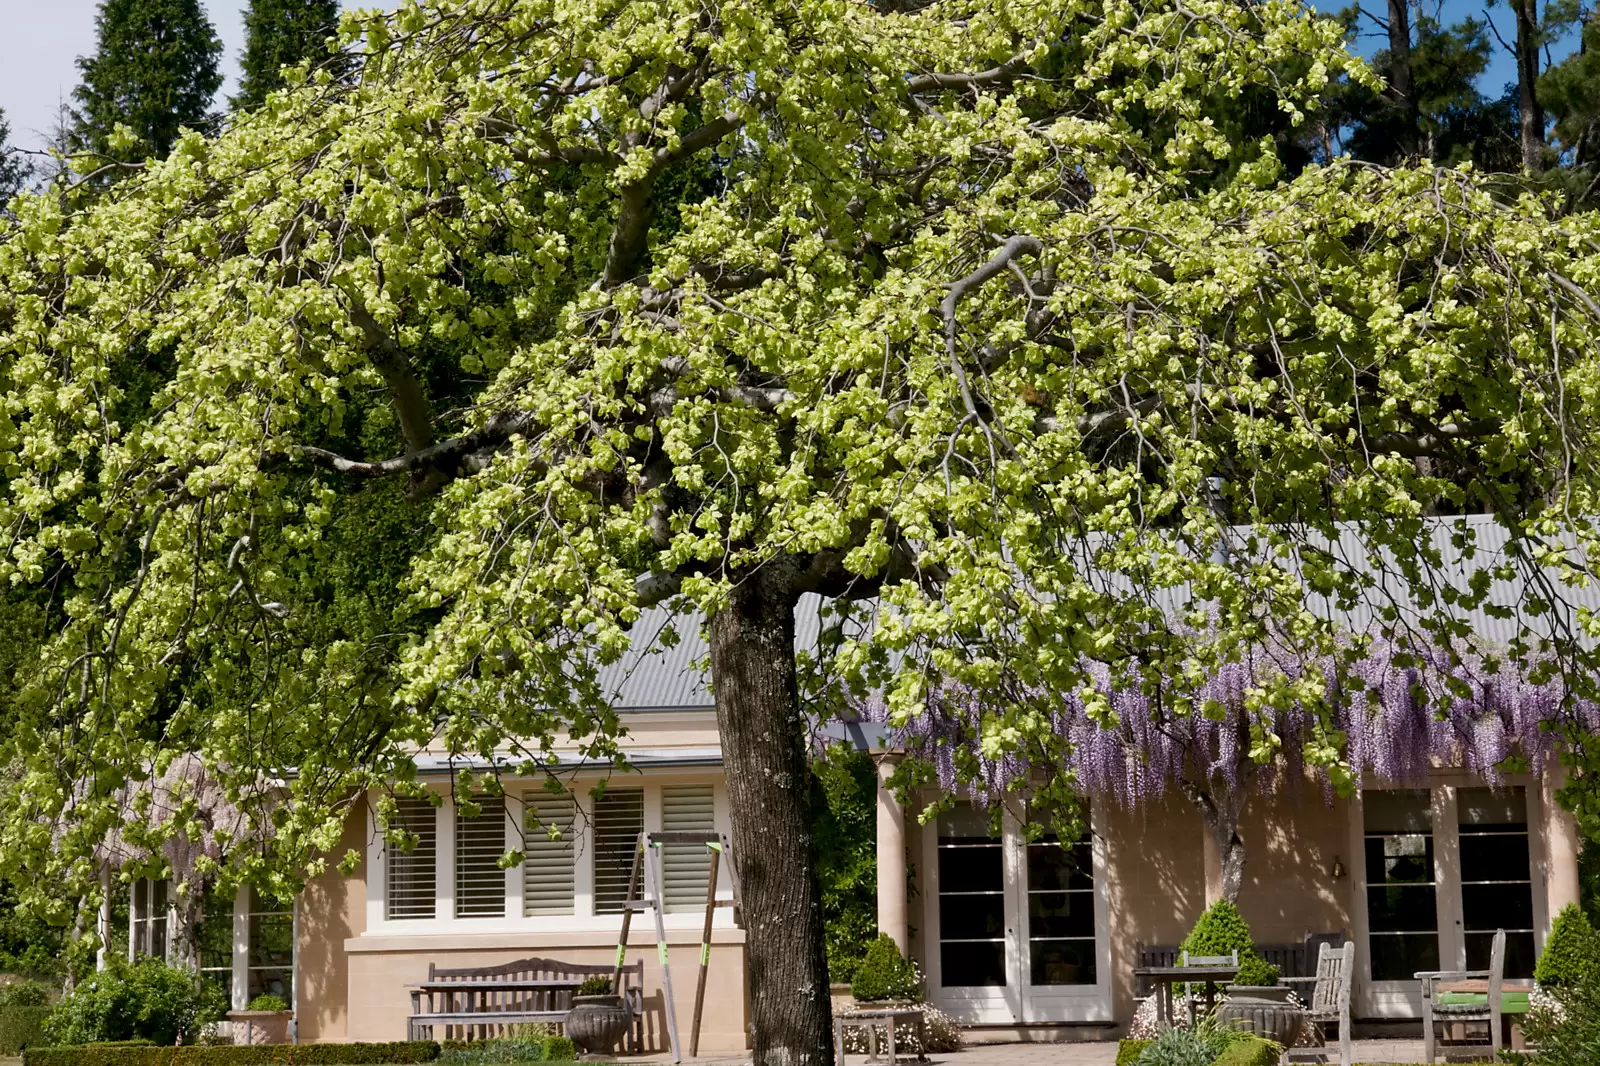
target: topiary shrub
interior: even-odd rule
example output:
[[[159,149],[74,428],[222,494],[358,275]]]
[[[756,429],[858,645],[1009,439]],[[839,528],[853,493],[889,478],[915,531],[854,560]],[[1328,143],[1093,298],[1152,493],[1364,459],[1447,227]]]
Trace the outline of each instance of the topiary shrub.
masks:
[[[1241,954],[1241,963],[1240,970],[1233,983],[1238,986],[1264,987],[1277,985],[1281,977],[1280,968],[1264,960],[1251,949],[1248,954]]]
[[[1534,977],[1540,987],[1547,989],[1561,989],[1600,982],[1600,939],[1587,916],[1577,904],[1569,904],[1557,915],[1536,966]]]
[[[560,1035],[548,1035],[541,1041],[541,1045],[545,1061],[552,1062],[569,1062],[578,1060],[578,1051],[575,1044],[570,1038]]]
[[[1181,950],[1192,956],[1223,956],[1238,950],[1241,962],[1249,955],[1254,955],[1253,938],[1249,927],[1235,905],[1225,900],[1218,900],[1203,913],[1181,945]]]
[[[1119,1043],[1114,1066],[1135,1066],[1144,1050],[1153,1041],[1146,1039],[1121,1039]]]
[[[280,1012],[290,1010],[287,1002],[279,996],[270,993],[256,996],[248,1003],[246,1010],[256,1012]]]
[[[914,965],[903,956],[897,943],[888,934],[881,934],[869,947],[866,956],[857,969],[851,985],[852,996],[858,1001],[867,1002],[886,1000],[921,1000],[920,976]]]
[[[219,986],[201,982],[193,971],[170,966],[157,959],[145,959],[134,965],[118,962],[102,972],[93,974],[51,1011],[44,1024],[46,1038],[55,1045],[79,1045],[144,1038],[158,1045],[194,1044],[206,1024],[223,1018],[227,1007]]]
[[[608,996],[613,994],[612,978],[596,975],[583,980],[575,994],[579,996]]]

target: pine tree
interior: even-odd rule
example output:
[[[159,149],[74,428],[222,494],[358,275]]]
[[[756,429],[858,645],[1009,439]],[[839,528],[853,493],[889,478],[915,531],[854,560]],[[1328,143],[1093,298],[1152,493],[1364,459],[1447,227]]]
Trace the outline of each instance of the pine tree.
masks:
[[[4,209],[4,203],[25,185],[31,172],[31,166],[25,157],[17,153],[10,143],[10,128],[2,108],[0,110],[0,209]]]
[[[73,95],[80,107],[75,113],[75,146],[123,162],[166,156],[182,127],[199,128],[208,121],[212,100],[222,81],[218,65],[222,44],[197,0],[102,0],[96,23],[98,50],[94,56],[77,60],[83,81]],[[111,137],[118,122],[129,126],[140,140],[136,146],[114,148]]]
[[[242,58],[242,76],[239,94],[229,101],[235,110],[259,106],[270,92],[282,84],[281,68],[310,60],[314,66],[330,65],[341,71],[345,65],[341,57],[330,53],[327,39],[336,29],[339,16],[339,0],[252,0],[245,14],[246,46]]]

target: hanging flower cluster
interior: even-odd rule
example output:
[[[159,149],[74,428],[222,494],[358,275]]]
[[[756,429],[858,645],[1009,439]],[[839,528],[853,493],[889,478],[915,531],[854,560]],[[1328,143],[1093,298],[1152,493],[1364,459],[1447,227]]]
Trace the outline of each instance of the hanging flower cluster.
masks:
[[[1197,685],[1159,686],[1152,693],[1132,672],[1116,673],[1102,663],[1086,667],[1095,680],[1094,693],[1065,692],[1041,700],[1056,744],[1023,748],[987,743],[985,695],[971,688],[951,683],[934,687],[921,713],[895,730],[901,745],[930,764],[943,793],[967,793],[983,803],[1036,774],[1066,771],[1082,793],[1133,807],[1185,781],[1236,790],[1254,785],[1263,791],[1304,781],[1308,765],[1331,794],[1334,768],[1305,758],[1305,745],[1330,735],[1343,744],[1338,769],[1396,784],[1421,782],[1434,765],[1460,766],[1494,783],[1514,768],[1539,773],[1555,755],[1559,726],[1600,731],[1600,704],[1570,696],[1559,675],[1537,681],[1510,661],[1475,651],[1451,653],[1436,647],[1413,651],[1380,640],[1354,662],[1298,661],[1287,654],[1257,650],[1209,672]],[[1324,706],[1294,702],[1275,707],[1256,698],[1273,681],[1318,678]],[[883,701],[872,699],[859,708],[865,720],[886,721]]]

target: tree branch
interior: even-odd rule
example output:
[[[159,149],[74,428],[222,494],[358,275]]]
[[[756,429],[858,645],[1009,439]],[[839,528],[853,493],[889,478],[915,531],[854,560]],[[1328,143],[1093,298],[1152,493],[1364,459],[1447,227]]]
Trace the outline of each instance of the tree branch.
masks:
[[[483,427],[470,433],[383,461],[369,462],[349,459],[328,450],[311,446],[297,446],[298,453],[315,464],[348,476],[373,479],[427,470],[456,471],[476,453],[494,450],[504,445],[511,437],[525,432],[532,424],[532,416],[525,411],[497,413]]]
[[[359,301],[351,298],[349,311],[352,322],[363,332],[369,356],[387,386],[408,450],[412,452],[423,452],[433,444],[433,428],[429,402],[411,366],[409,358],[394,338]]]
[[[1030,66],[1030,51],[1019,54],[988,70],[972,73],[930,73],[911,77],[906,84],[911,95],[933,90],[958,89],[983,86],[1007,82]]]

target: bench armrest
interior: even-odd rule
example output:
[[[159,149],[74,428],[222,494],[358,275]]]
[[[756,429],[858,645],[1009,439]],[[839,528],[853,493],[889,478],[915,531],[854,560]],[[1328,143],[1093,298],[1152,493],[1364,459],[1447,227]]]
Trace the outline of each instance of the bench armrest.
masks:
[[[1481,970],[1479,971],[1420,971],[1414,973],[1414,979],[1423,980],[1449,980],[1487,978],[1491,975],[1491,971]]]

